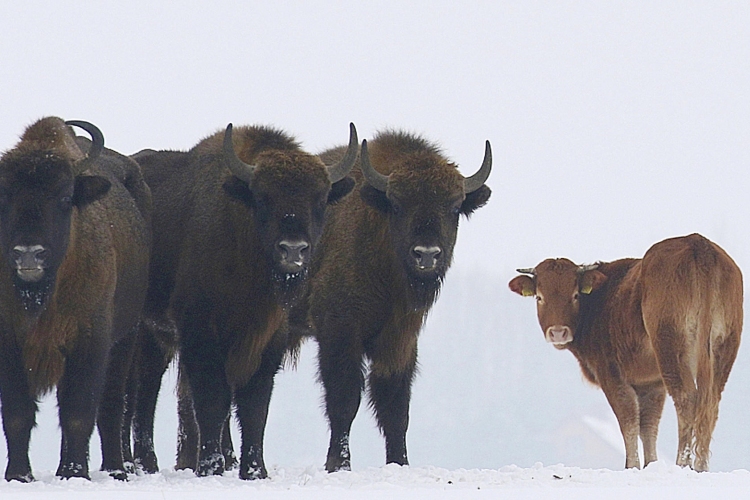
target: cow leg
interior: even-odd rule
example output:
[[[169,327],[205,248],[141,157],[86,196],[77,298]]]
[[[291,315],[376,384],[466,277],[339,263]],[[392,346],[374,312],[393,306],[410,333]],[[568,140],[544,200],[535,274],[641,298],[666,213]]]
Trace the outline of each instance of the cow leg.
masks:
[[[722,393],[738,351],[740,340],[740,329],[738,328],[722,339],[713,342],[711,347],[713,356],[712,365],[713,371],[712,386],[707,386],[702,380],[698,381],[699,391],[708,391],[701,399],[701,404],[697,410],[695,435],[696,435],[694,469],[698,471],[708,471],[711,438],[718,418],[719,405]]]
[[[0,409],[2,413],[3,425],[7,445],[8,463],[5,473],[5,480],[10,481],[14,480],[25,483],[35,481],[32,473],[28,454],[31,430],[35,425],[35,416],[38,408],[35,399],[31,396],[24,370],[22,356],[20,350],[12,349],[2,346],[0,354]]]
[[[640,413],[640,435],[644,448],[644,466],[657,460],[657,455],[656,448],[659,422],[661,417],[666,396],[666,391],[663,383],[660,381],[652,384],[633,386],[637,396]]]
[[[350,429],[358,410],[364,385],[363,349],[356,340],[351,328],[336,329],[326,324],[326,329],[319,329],[326,334],[318,336],[319,350],[318,354],[320,379],[324,387],[326,412],[331,432],[325,468],[329,473],[341,470],[351,470],[351,458],[349,446]],[[343,332],[339,335],[330,335],[335,332]]]
[[[678,440],[677,465],[684,467],[692,467],[692,457],[694,441],[694,428],[697,399],[697,391],[690,368],[684,358],[683,352],[684,346],[684,334],[673,325],[671,321],[662,321],[654,328],[647,324],[647,329],[656,353],[662,377],[668,393],[672,398],[676,409],[678,424]]]
[[[165,348],[164,343],[160,341],[159,337],[174,337],[174,329],[160,328],[156,322],[145,320],[141,328],[138,348],[139,360],[138,367],[137,398],[135,402],[135,412],[133,422],[134,459],[137,467],[147,473],[152,474],[159,471],[158,462],[154,447],[154,418],[163,376],[173,358],[173,349]],[[176,339],[170,338],[168,342],[174,343]]]
[[[99,407],[97,423],[101,440],[102,458],[101,470],[109,472],[112,477],[121,480],[127,480],[122,450],[122,433],[125,410],[125,387],[131,370],[137,330],[134,328],[131,333],[121,340],[115,343],[110,353],[110,361],[108,365],[106,383]]]
[[[58,385],[57,392],[60,425],[62,434],[60,463],[55,475],[65,478],[78,477],[89,479],[88,457],[89,443],[95,421],[107,374],[107,365],[111,349],[103,342],[104,333],[81,333],[79,338],[83,339],[76,350],[70,353],[66,361],[65,372]],[[117,433],[119,446],[120,430],[118,426]]]
[[[267,477],[267,471],[264,462],[263,452],[264,434],[275,375],[280,369],[285,347],[285,334],[277,332],[263,353],[259,368],[247,384],[235,391],[235,401],[242,438],[239,475],[241,479],[262,479]]]
[[[640,460],[638,452],[638,439],[640,431],[639,410],[637,395],[633,387],[620,380],[612,380],[612,373],[609,373],[610,378],[596,377],[602,381],[601,385],[607,399],[616,416],[624,440],[626,456],[625,468],[640,468]],[[610,367],[610,371],[620,371],[615,367]]]
[[[379,427],[385,438],[386,444],[386,463],[396,463],[400,465],[408,465],[408,459],[406,447],[406,434],[408,426],[411,389],[416,363],[416,352],[412,362],[404,372],[394,374],[380,375],[373,371],[369,377],[369,391],[372,404]]]

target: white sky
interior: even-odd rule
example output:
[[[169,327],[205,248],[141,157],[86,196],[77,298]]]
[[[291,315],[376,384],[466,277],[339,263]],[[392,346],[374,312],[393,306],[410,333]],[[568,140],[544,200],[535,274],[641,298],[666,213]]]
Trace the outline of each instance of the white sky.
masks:
[[[480,166],[485,138],[493,142],[494,169],[488,183],[494,190],[490,203],[461,225],[453,272],[482,273],[502,291],[517,267],[531,267],[546,257],[566,256],[580,263],[642,255],[651,244],[667,237],[699,231],[724,247],[744,269],[750,269],[749,205],[750,129],[750,2],[520,2],[394,1],[348,2],[172,1],[91,2],[79,1],[3,2],[0,12],[0,151],[13,146],[24,127],[45,114],[91,121],[103,130],[109,147],[128,154],[144,148],[185,149],[229,122],[273,124],[294,134],[313,152],[346,142],[348,122],[356,123],[361,140],[382,127],[406,128],[438,141],[468,176]],[[533,307],[509,293],[497,292],[508,309],[522,309],[533,328]],[[747,364],[744,346],[738,363]]]

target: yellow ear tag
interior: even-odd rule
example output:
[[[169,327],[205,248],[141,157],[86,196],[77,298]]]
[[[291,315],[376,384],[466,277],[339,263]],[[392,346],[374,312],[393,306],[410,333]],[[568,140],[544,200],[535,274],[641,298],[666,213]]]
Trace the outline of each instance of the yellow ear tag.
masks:
[[[593,288],[591,285],[586,285],[582,287],[581,292],[581,293],[585,294],[589,294],[592,292]]]
[[[534,294],[534,293],[531,289],[525,288],[522,290],[522,294],[524,297],[533,296]]]

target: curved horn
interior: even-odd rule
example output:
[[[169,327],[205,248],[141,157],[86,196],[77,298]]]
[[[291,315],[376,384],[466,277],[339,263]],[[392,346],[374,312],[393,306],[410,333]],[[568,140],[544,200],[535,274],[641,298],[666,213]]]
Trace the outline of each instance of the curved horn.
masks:
[[[479,170],[473,175],[464,179],[464,189],[466,194],[473,192],[480,188],[485,182],[490,175],[492,164],[492,155],[490,143],[487,139],[486,144],[483,162]]]
[[[341,161],[333,165],[327,167],[328,176],[332,184],[341,180],[346,177],[355,164],[358,151],[358,138],[356,129],[353,123],[350,123],[350,135],[348,147],[345,155]]]
[[[88,132],[92,139],[92,143],[85,158],[75,163],[73,168],[75,176],[90,168],[89,167],[93,164],[104,149],[104,137],[100,129],[91,123],[86,121],[76,120],[65,121],[65,125],[78,127]]]
[[[233,124],[229,123],[225,132],[223,144],[223,153],[226,164],[232,174],[245,182],[251,187],[255,168],[255,166],[244,163],[237,155],[233,145],[232,136]]]
[[[366,180],[371,186],[383,192],[386,191],[389,177],[378,172],[371,166],[367,146],[367,141],[363,139],[361,153],[361,169]]]
[[[534,268],[523,268],[521,269],[516,269],[516,271],[522,274],[536,275],[535,270]]]
[[[580,265],[577,272],[580,274],[590,271],[598,269],[598,268],[600,264],[596,263],[597,264],[584,265]]]

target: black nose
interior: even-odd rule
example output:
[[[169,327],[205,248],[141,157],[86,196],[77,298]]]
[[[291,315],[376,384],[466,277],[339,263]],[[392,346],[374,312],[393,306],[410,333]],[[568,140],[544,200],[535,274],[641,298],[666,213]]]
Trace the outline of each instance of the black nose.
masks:
[[[305,241],[292,241],[282,240],[278,244],[281,254],[283,262],[284,261],[291,264],[301,265],[308,261],[309,253],[309,244]]]
[[[434,268],[442,252],[441,248],[437,246],[432,246],[428,247],[422,246],[415,246],[412,250],[413,255],[417,263],[417,266],[421,269],[430,269]]]
[[[43,266],[45,259],[49,256],[49,251],[44,247],[40,245],[27,246],[25,245],[18,245],[13,248],[13,256],[18,268],[27,269],[37,268]]]

